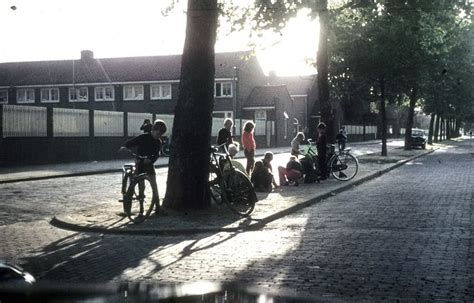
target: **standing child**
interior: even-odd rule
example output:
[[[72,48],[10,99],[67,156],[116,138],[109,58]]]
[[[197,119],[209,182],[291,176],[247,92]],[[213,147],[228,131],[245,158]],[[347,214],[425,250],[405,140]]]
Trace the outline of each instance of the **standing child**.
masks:
[[[227,117],[224,121],[224,127],[219,130],[217,138],[217,145],[221,145],[225,143],[228,148],[233,142],[231,130],[233,125],[233,123],[232,119],[228,118]]]
[[[256,145],[253,132],[254,132],[255,124],[251,121],[247,121],[244,126],[242,134],[241,142],[243,146],[244,150],[244,154],[247,160],[246,172],[250,176],[255,164],[255,155]]]
[[[152,128],[152,125],[149,119],[145,119],[141,127],[140,126],[140,130],[143,130],[144,133],[150,133]]]
[[[161,146],[161,136],[167,131],[167,127],[164,121],[160,120],[156,120],[153,124],[149,132],[138,136],[126,142],[121,146],[120,150],[134,148],[136,148],[136,154],[141,157],[146,157],[146,159],[137,159],[135,172],[136,176],[145,172],[150,178],[153,194],[156,199],[154,203],[156,207],[155,212],[156,214],[159,210],[159,198],[156,180],[156,173],[153,164],[158,159]],[[140,190],[139,195],[143,196],[143,184],[139,185]]]

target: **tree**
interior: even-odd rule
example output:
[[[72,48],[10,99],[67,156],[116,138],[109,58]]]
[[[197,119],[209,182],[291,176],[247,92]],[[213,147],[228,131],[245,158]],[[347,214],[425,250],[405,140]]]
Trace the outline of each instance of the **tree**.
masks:
[[[214,101],[213,91],[214,87],[215,63],[215,53],[214,48],[216,40],[218,13],[217,0],[188,0],[186,36],[182,58],[178,101],[175,113],[173,128],[173,137],[169,165],[166,196],[164,202],[165,207],[179,210],[207,208],[210,202],[208,194],[207,182],[209,173],[209,152],[212,124],[212,113]]]

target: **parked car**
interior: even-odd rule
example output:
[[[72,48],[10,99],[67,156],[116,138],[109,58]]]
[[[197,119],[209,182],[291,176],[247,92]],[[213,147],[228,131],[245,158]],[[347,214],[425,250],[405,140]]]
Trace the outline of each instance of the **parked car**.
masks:
[[[423,129],[414,129],[416,128],[412,129],[411,140],[411,146],[414,147],[420,147],[423,149],[427,148],[426,147],[426,142],[427,140],[425,132]]]

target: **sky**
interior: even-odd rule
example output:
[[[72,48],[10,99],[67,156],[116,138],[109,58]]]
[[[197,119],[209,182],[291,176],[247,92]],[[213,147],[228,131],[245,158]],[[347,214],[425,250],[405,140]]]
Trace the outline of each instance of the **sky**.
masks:
[[[172,0],[0,0],[0,28],[2,28],[2,43],[0,43],[0,62],[79,59],[81,50],[93,50],[95,58],[101,58],[181,54],[184,43],[186,22],[185,7],[187,1],[181,0],[177,7],[166,18],[160,13]],[[318,22],[310,19],[303,10],[295,19],[291,20],[281,34],[266,32],[258,40],[252,41],[257,45],[256,53],[264,71],[274,70],[279,76],[312,74],[316,72],[307,62],[316,58],[318,33]],[[216,52],[250,50],[248,32],[238,33],[229,33],[221,28],[216,44]]]

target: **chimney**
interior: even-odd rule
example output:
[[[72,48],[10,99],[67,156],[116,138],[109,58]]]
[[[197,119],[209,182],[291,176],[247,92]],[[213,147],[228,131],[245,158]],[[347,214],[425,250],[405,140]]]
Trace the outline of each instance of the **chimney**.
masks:
[[[94,58],[94,56],[93,51],[89,50],[82,50],[81,53],[81,60],[93,60]]]
[[[277,79],[277,75],[276,71],[272,70],[270,72],[269,70],[268,83],[270,85],[276,85],[278,81]]]

